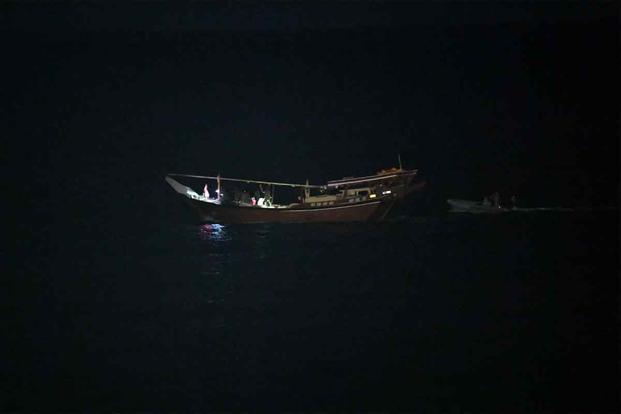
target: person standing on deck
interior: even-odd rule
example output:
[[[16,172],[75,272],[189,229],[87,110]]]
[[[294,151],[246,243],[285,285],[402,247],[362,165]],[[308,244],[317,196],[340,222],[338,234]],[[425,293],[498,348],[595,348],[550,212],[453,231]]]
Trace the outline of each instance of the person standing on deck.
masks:
[[[204,189],[204,196],[205,198],[209,198],[208,184],[205,184]]]
[[[217,194],[217,200],[220,200],[221,196],[221,184],[220,175],[218,172],[217,179],[217,188],[216,192]]]
[[[494,192],[491,197],[492,197],[492,203],[494,207],[500,208],[500,196],[498,192]]]

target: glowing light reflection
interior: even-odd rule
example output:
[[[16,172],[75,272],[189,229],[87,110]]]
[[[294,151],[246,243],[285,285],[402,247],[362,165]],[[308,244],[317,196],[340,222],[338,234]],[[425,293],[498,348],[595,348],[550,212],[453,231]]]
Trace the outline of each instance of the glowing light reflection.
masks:
[[[202,240],[224,241],[228,239],[226,230],[225,226],[218,224],[204,224],[200,226],[199,230],[199,234]]]

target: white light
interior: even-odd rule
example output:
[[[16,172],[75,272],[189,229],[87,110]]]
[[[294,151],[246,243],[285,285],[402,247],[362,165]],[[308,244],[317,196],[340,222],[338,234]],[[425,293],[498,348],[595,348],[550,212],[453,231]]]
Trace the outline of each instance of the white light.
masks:
[[[369,198],[375,198],[376,196],[376,194],[371,194],[370,193]]]
[[[391,190],[386,190],[388,191],[383,191],[382,193],[383,195],[390,194],[391,194]]]

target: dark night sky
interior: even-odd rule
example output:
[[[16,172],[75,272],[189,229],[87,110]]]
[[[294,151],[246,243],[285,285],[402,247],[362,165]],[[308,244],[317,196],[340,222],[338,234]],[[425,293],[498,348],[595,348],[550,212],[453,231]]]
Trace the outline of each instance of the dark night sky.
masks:
[[[619,140],[619,11],[616,3],[551,2],[437,3],[262,3],[196,4],[179,7],[163,4],[108,6],[102,3],[76,5],[4,4],[0,9],[3,45],[2,117],[5,157],[23,198],[36,191],[59,209],[72,194],[85,190],[110,201],[121,183],[133,192],[165,186],[161,178],[168,171],[302,182],[306,177],[315,182],[352,174],[365,174],[394,165],[400,152],[407,167],[419,168],[428,181],[428,196],[440,200],[449,197],[477,197],[495,190],[517,193],[531,205],[559,204],[608,205],[617,203]]]
[[[479,199],[495,191],[517,195],[520,207],[619,206],[619,2],[582,1],[211,3],[0,2],[0,153],[6,241],[0,251],[0,318],[0,411],[47,409],[109,411],[190,407],[193,411],[273,408],[411,410],[419,402],[437,412],[511,406],[515,412],[591,411],[618,406],[615,384],[617,353],[618,281],[608,267],[618,265],[618,212],[516,214],[500,217],[435,217],[447,209],[446,198]],[[412,220],[401,217],[382,226],[202,226],[162,178],[170,172],[314,183],[396,166],[399,153],[406,168],[418,168],[428,187],[410,200]]]

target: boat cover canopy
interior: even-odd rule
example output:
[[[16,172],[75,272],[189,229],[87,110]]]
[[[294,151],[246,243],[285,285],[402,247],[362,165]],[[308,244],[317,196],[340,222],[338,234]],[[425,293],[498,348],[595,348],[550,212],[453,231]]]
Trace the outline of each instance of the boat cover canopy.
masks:
[[[262,181],[258,180],[242,179],[230,178],[215,176],[205,176],[173,173],[169,173],[168,176],[184,177],[191,178],[209,179],[225,181],[238,182],[260,184],[272,185],[279,186],[298,187],[309,188],[325,188],[324,186],[305,184],[286,183],[280,182]]]
[[[331,188],[335,187],[351,185],[377,181],[387,180],[393,178],[405,176],[415,175],[417,172],[417,170],[397,170],[393,173],[382,173],[370,176],[360,177],[350,177],[338,180],[332,180],[327,182],[327,187]]]

